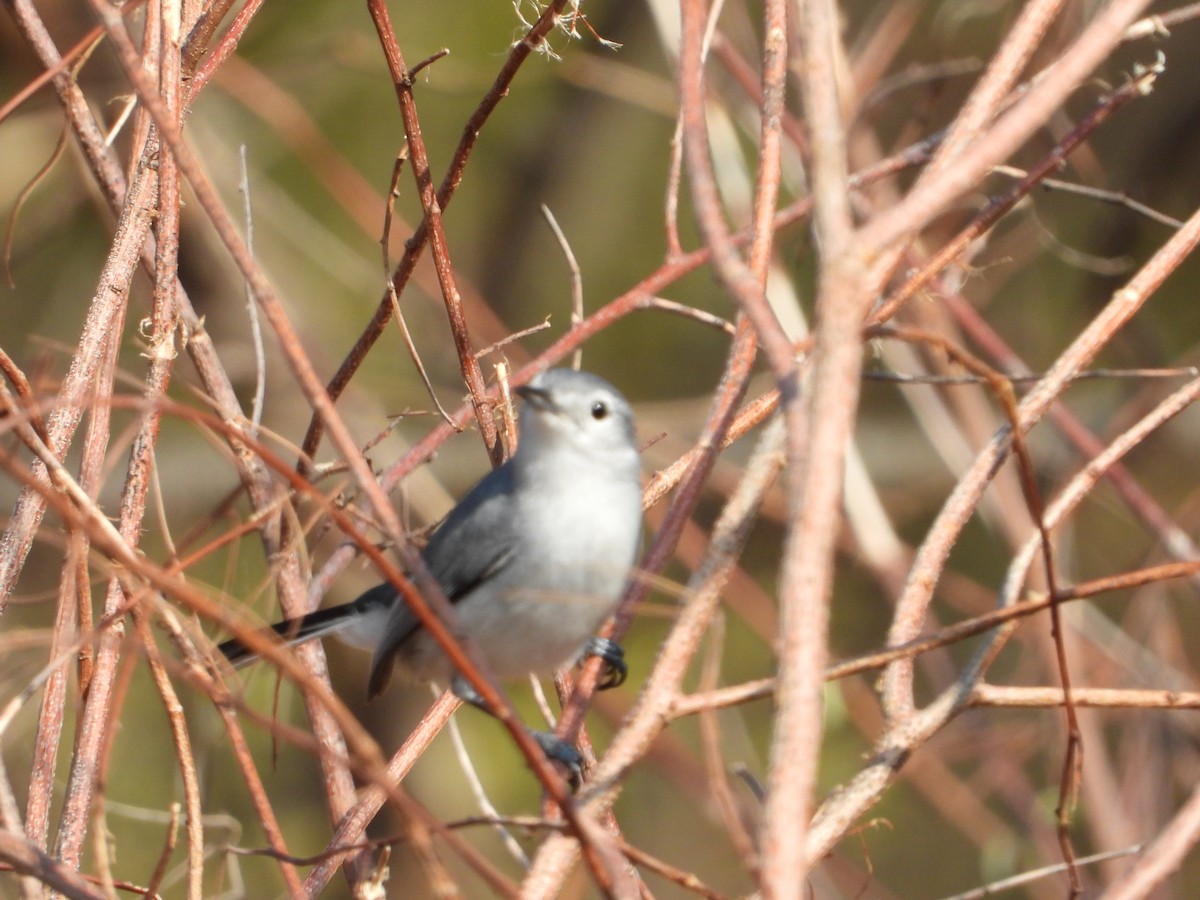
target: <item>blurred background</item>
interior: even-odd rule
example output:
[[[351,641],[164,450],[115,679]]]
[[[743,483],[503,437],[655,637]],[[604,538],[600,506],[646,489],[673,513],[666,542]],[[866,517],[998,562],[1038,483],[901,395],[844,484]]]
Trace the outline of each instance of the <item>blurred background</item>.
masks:
[[[552,211],[579,265],[586,314],[630,290],[661,267],[669,249],[664,226],[678,98],[673,79],[679,14],[670,3],[594,0],[573,35],[556,29],[548,53],[533,55],[483,130],[444,222],[476,347],[546,324],[482,360],[486,375],[502,357],[522,365],[570,327],[572,272],[541,208]],[[389,269],[380,243],[393,164],[404,139],[394,91],[364,4],[268,3],[186,116],[186,134],[238,222],[248,184],[255,256],[275,284],[322,379],[334,372],[380,303]],[[908,322],[938,330],[1000,367],[996,346],[1012,348],[1030,372],[1042,372],[1173,229],[1119,201],[1125,195],[1169,217],[1188,218],[1200,201],[1200,22],[1184,21],[1167,35],[1127,42],[1011,164],[1031,166],[1136,65],[1166,59],[1153,93],[1116,112],[1055,177],[1112,193],[1104,198],[1039,188],[904,311]],[[911,761],[873,814],[812,877],[813,896],[936,898],[1059,860],[1053,819],[1064,740],[1060,709],[982,710],[962,714]],[[968,461],[1004,421],[986,390],[870,379],[865,383],[854,455],[865,481],[841,538],[830,653],[841,659],[882,646],[907,563]],[[0,344],[48,399],[65,373],[111,240],[114,221],[70,139],[56,158],[64,118],[52,90],[43,87],[0,121],[0,208],[6,220],[6,283],[0,290]],[[1020,3],[843,2],[853,170],[945,128],[1018,11]],[[1200,731],[1195,712],[1084,711],[1087,752],[1075,837],[1080,853],[1120,849],[1156,835],[1197,781]],[[696,441],[726,359],[729,335],[709,324],[659,311],[636,311],[585,343],[582,365],[610,380],[635,403],[648,475],[674,461]],[[435,181],[535,7],[477,0],[452,4],[393,3],[392,18],[409,66],[445,47],[451,52],[420,72],[414,92]],[[708,798],[698,722],[680,719],[630,777],[615,809],[627,840],[729,896],[751,892],[754,882]],[[1071,612],[1069,642],[1077,685],[1195,689],[1196,584],[1180,581],[1124,593]],[[170,735],[147,672],[137,670],[121,717],[105,793],[115,873],[143,883],[160,855],[167,807],[181,795]],[[222,442],[190,420],[168,416],[156,449],[157,484],[141,548],[161,563],[237,526],[249,510]],[[223,854],[222,845],[265,845],[210,701],[184,691],[206,809],[211,895],[275,896],[284,890],[274,861]],[[731,224],[746,225],[759,138],[756,104],[739,83],[738,60],[758,72],[758,5],[727,3],[709,72],[714,156]],[[771,493],[728,594],[717,646],[722,684],[772,675],[783,495]],[[388,465],[438,423],[395,324],[391,324],[337,405],[363,446],[399,423],[367,452],[376,469]],[[750,437],[723,454],[664,582],[626,640],[631,681],[599,698],[588,723],[598,748],[635,699],[713,522],[749,455]],[[242,280],[186,190],[179,275],[247,406],[257,370]],[[934,605],[941,624],[986,611],[1030,523],[1009,465],[955,547]],[[65,557],[61,522],[48,515],[0,629],[3,702],[11,700],[43,666]],[[1168,559],[1160,540],[1104,485],[1056,535],[1063,581],[1079,581]],[[1097,366],[1141,369],[1196,365],[1200,318],[1191,259],[1101,355]],[[251,726],[252,748],[293,853],[319,853],[330,833],[315,759]],[[1143,488],[1181,532],[1193,535],[1200,510],[1195,449],[1200,419],[1190,410],[1143,442],[1126,462]],[[821,790],[827,793],[860,769],[880,726],[873,674],[829,686]],[[488,466],[478,434],[455,436],[394,497],[414,528],[435,522]],[[428,253],[400,301],[440,402],[456,409],[466,396]],[[366,657],[329,643],[334,685],[387,752],[401,742],[430,702],[425,689],[392,690],[380,701],[365,703]],[[457,717],[492,800],[506,814],[537,814],[540,789],[497,724],[468,710]],[[1089,379],[1065,396],[1070,409],[1105,444],[1184,380],[1179,377]],[[190,564],[186,577],[206,592],[274,619],[271,570],[252,534]],[[766,772],[773,708],[760,701],[718,713],[721,746],[747,827],[757,815],[754,785]],[[804,221],[778,234],[771,297],[795,338],[811,315],[816,253]],[[404,784],[444,822],[477,812],[444,734]],[[76,74],[92,107],[127,160],[129,84],[103,41]],[[307,426],[309,410],[268,333],[264,425],[290,462]],[[1027,621],[990,673],[996,683],[1057,685],[1045,618]],[[150,282],[139,273],[123,332],[118,393],[136,397],[146,366],[138,319],[149,314]],[[263,665],[243,675],[250,704],[301,728],[308,722],[296,690]],[[1030,437],[1040,488],[1051,496],[1083,459],[1049,422]],[[0,103],[12,97],[43,70],[8,15],[0,16]],[[34,698],[3,734],[3,758],[22,808],[39,705]],[[707,268],[669,282],[659,295],[731,321],[736,311]],[[1014,177],[999,172],[921,235],[920,250],[937,249]],[[88,4],[44,0],[35,6],[64,51],[96,25]],[[101,502],[115,516],[136,412],[117,409]],[[401,175],[387,256],[393,266],[421,213],[409,170]],[[1094,15],[1093,2],[1070,2],[1029,71],[1044,67]],[[922,658],[923,701],[952,680],[973,643]],[[916,375],[944,370],[937,353],[896,355],[875,343],[867,368]],[[402,845],[394,850],[389,896],[420,896],[413,859]],[[361,561],[340,575],[326,602],[348,601],[379,578]],[[916,177],[912,169],[863,192],[858,214],[884,207]],[[207,408],[190,363],[180,357],[169,394],[184,405]],[[314,568],[339,542],[311,507],[305,520]],[[789,145],[780,206],[805,195],[802,152]],[[945,310],[947,292],[968,305],[996,337],[989,345]],[[475,828],[465,835],[512,877],[520,872],[491,833]],[[684,249],[699,246],[685,187],[678,222]],[[467,897],[487,892],[462,863],[447,860]],[[1062,897],[1061,879],[1016,889],[1011,896]],[[1200,873],[1194,861],[1163,896],[1188,896]],[[1126,864],[1119,860],[1086,871],[1089,886],[1101,886]],[[645,874],[656,897],[691,896],[682,886]],[[11,510],[18,487],[0,477],[0,509]],[[371,830],[376,838],[400,832],[399,822],[384,815]],[[59,785],[66,780],[73,709],[70,702]],[[527,719],[538,717],[524,687],[512,692]],[[27,455],[5,432],[0,454]],[[765,367],[747,397],[770,389]],[[96,567],[93,595],[102,599],[106,576]],[[573,896],[591,896],[581,871]]]

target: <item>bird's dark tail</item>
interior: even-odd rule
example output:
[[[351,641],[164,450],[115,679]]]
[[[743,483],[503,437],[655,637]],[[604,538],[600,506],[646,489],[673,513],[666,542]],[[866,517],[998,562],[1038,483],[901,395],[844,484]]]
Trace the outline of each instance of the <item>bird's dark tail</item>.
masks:
[[[371,649],[380,634],[379,622],[386,620],[387,612],[395,601],[395,591],[387,584],[381,584],[367,591],[352,602],[312,612],[301,617],[280,621],[263,630],[272,632],[288,646],[294,646],[307,641],[336,633],[349,643]],[[221,643],[218,649],[235,668],[254,661],[258,655],[235,637]]]

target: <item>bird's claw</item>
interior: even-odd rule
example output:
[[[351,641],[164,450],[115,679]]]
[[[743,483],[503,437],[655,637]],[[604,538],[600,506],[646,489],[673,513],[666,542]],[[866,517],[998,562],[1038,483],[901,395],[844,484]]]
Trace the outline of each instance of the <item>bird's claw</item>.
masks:
[[[549,759],[560,764],[567,769],[569,774],[568,781],[572,790],[576,790],[582,782],[584,757],[576,748],[561,738],[550,732],[530,730],[531,735]]]
[[[628,674],[628,667],[624,660],[624,650],[614,641],[607,638],[593,637],[585,647],[584,654],[588,656],[595,656],[601,659],[605,665],[604,672],[597,685],[597,690],[606,690],[620,686],[626,681]]]

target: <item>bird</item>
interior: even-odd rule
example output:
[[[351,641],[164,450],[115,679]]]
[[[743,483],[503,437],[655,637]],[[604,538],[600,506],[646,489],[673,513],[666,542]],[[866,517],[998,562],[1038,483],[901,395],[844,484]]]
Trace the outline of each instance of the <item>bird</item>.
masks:
[[[642,514],[641,472],[633,412],[626,398],[606,380],[592,373],[558,368],[545,371],[514,391],[522,399],[516,452],[472,487],[435,530],[420,557],[456,612],[462,629],[486,659],[491,671],[501,680],[548,674],[586,655],[599,655],[607,665],[601,689],[622,684],[628,671],[617,643],[594,635],[613,612],[632,573],[641,542]],[[391,583],[370,588],[353,601],[269,626],[274,633],[291,645],[336,632],[345,642],[374,651],[367,689],[370,698],[380,695],[396,672],[406,681],[446,683],[461,700],[494,713],[455,667]],[[530,730],[547,755],[578,773],[579,752],[551,734]],[[219,645],[220,652],[235,666],[251,661],[255,655],[235,637]]]

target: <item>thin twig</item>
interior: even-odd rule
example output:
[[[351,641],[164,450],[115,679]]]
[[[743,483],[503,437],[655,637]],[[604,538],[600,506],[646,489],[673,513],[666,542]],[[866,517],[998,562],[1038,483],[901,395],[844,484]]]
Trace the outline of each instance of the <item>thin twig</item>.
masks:
[[[579,265],[568,241],[552,211],[547,205],[541,204],[541,211],[553,233],[567,263],[571,276],[571,315],[570,320],[572,328],[579,325],[584,319],[582,274]],[[576,349],[570,367],[578,371],[582,364],[582,347]]]

